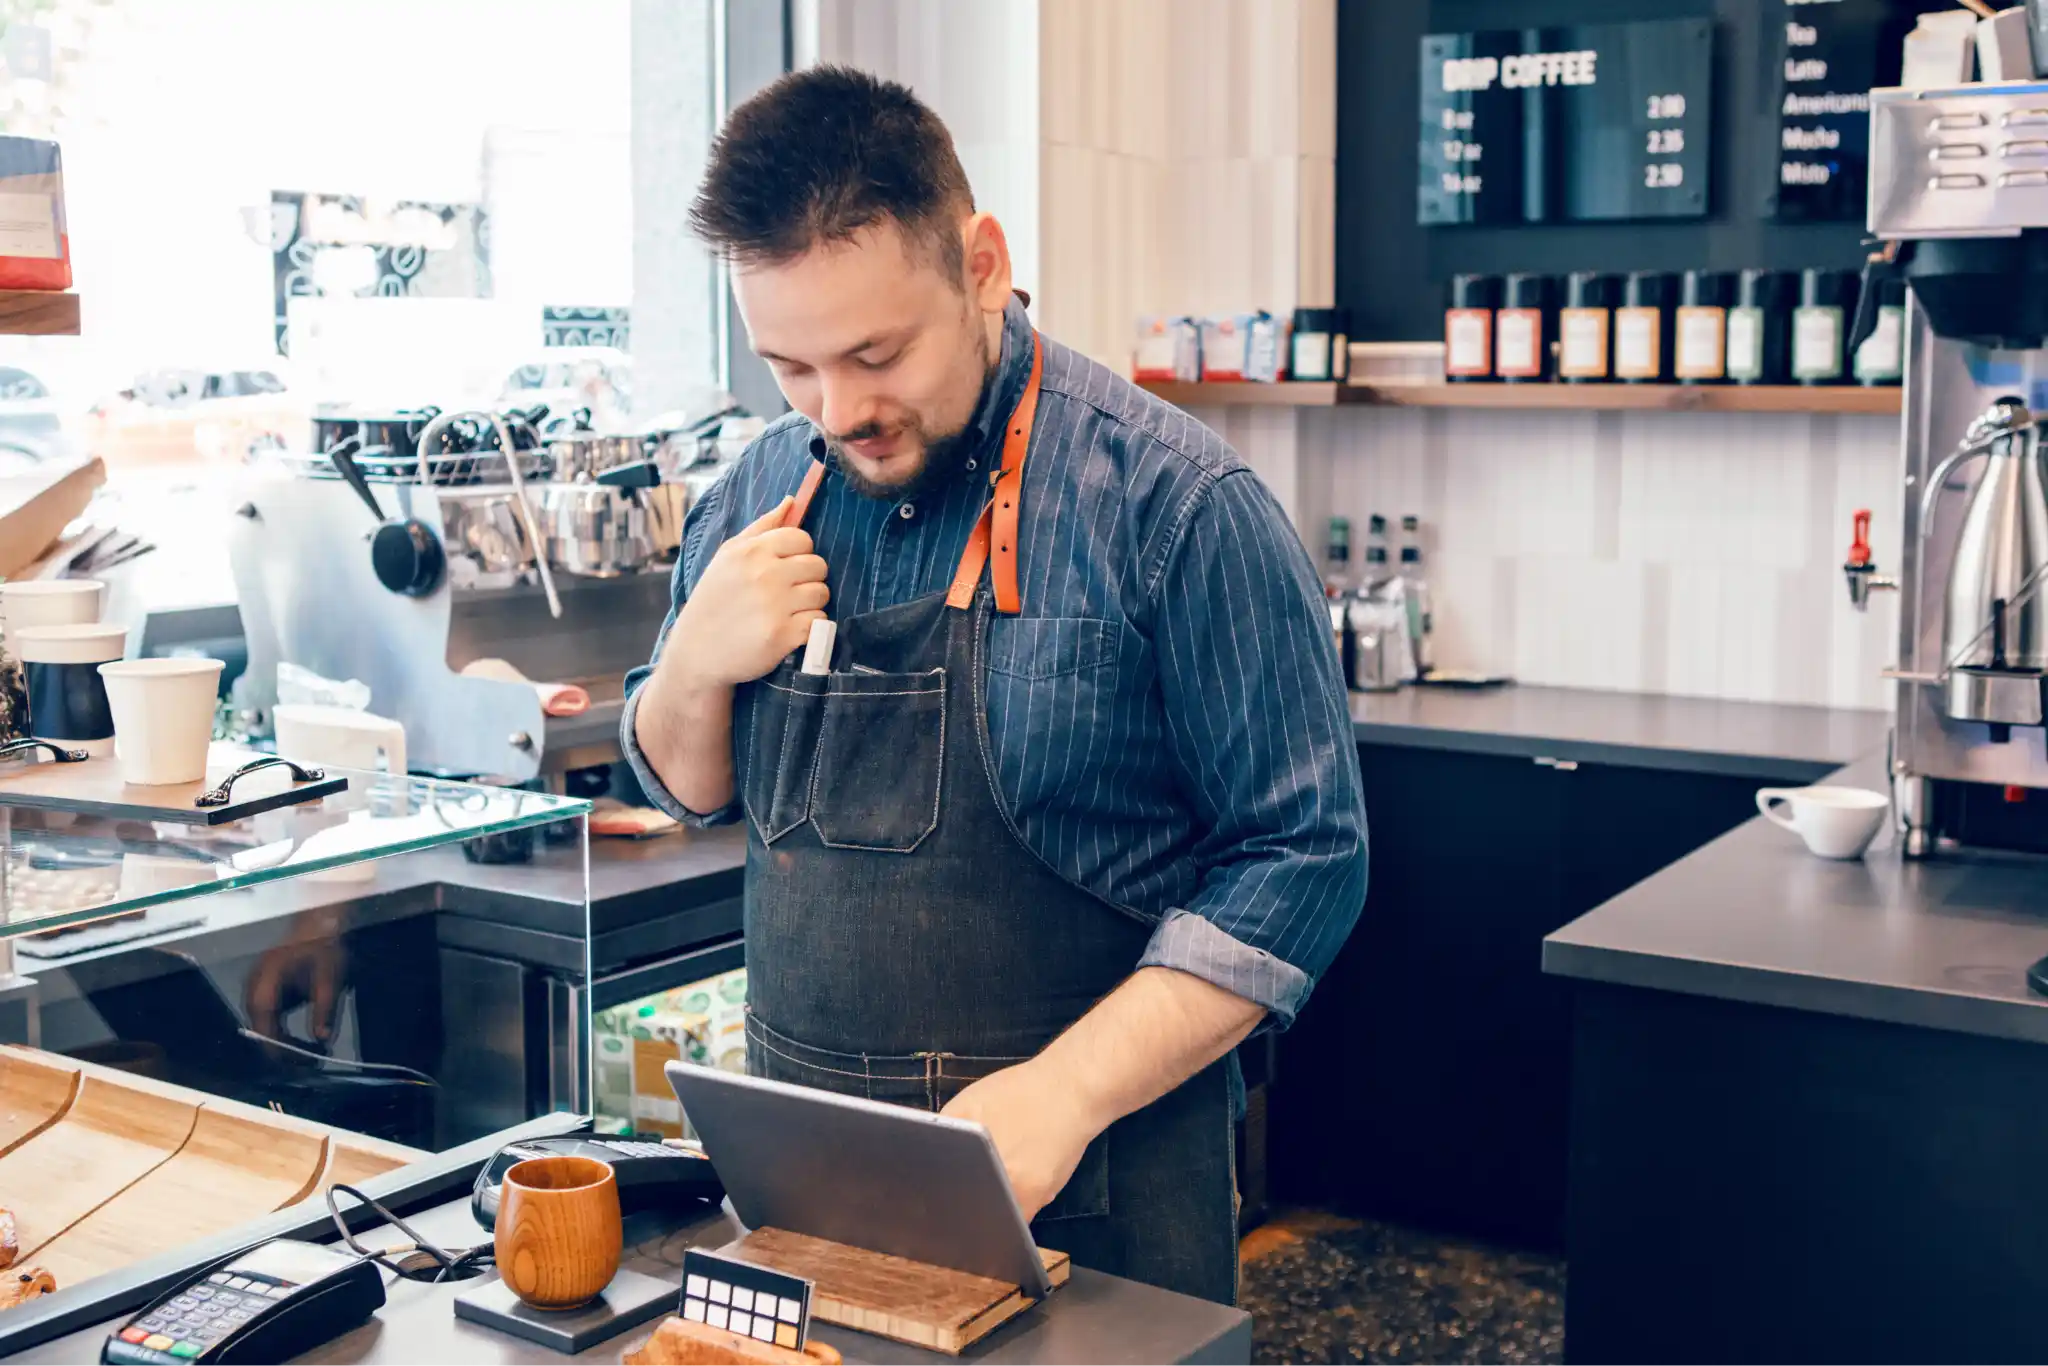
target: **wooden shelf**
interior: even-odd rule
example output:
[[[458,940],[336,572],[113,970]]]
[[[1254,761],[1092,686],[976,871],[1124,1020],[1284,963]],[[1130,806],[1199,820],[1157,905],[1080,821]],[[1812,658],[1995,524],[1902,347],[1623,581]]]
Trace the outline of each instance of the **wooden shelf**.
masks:
[[[1831,386],[1827,387],[1781,386],[1445,383],[1368,385],[1327,382],[1255,383],[1144,383],[1139,386],[1178,406],[1372,406],[1530,410],[1718,412],[1898,415],[1902,392],[1896,387]]]
[[[1216,382],[1140,381],[1138,386],[1177,406],[1267,406],[1328,407],[1362,400],[1353,398],[1344,392],[1349,386],[1333,381],[1295,381],[1276,383],[1240,382]]]
[[[76,292],[0,290],[0,334],[35,335],[78,335],[80,331],[80,302]]]

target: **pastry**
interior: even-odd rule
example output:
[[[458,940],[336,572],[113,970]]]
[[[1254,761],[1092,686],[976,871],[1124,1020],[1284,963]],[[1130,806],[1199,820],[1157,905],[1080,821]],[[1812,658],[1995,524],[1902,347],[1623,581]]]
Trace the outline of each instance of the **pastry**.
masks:
[[[11,1212],[4,1208],[0,1208],[0,1270],[12,1266],[19,1254],[19,1248],[16,1221]]]
[[[16,1307],[25,1302],[54,1292],[57,1288],[53,1276],[43,1268],[35,1267],[8,1272],[0,1276],[0,1311]]]

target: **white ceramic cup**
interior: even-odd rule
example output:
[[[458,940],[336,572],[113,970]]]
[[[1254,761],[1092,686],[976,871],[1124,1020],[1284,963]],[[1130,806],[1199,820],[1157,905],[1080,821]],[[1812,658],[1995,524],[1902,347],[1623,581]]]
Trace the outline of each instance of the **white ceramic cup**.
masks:
[[[275,706],[273,713],[278,754],[301,763],[374,771],[381,768],[402,779],[406,772],[406,740],[404,727],[398,721],[338,706],[290,703]]]
[[[1812,853],[1826,858],[1847,860],[1860,857],[1881,828],[1890,803],[1886,795],[1865,789],[1833,786],[1814,786],[1802,788],[1764,788],[1755,793],[1758,808],[1765,818],[1798,834]]]
[[[149,658],[100,664],[115,725],[115,755],[124,783],[141,786],[163,786],[203,781],[207,773],[207,754],[212,734],[219,680],[224,664],[221,660],[194,658]]]
[[[0,620],[10,632],[29,627],[87,624],[99,622],[104,605],[105,585],[97,580],[56,579],[52,580],[25,580],[0,583]]]

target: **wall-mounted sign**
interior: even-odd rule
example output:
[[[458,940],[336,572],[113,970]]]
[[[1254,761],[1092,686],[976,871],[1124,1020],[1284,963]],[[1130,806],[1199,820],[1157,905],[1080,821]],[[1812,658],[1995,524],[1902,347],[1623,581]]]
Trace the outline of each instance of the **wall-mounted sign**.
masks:
[[[1418,220],[1423,225],[1545,223],[1704,216],[1708,212],[1713,44],[1712,21],[1685,20],[1427,35],[1421,40],[1421,73]]]
[[[1764,10],[1766,42],[1774,32],[1782,35],[1782,54],[1778,65],[1777,176],[1774,217],[1791,221],[1854,220],[1864,216],[1867,179],[1869,90],[1877,83],[1881,36],[1891,16],[1889,0],[1833,0],[1819,5],[1808,0],[1771,0]]]
[[[1895,85],[1900,77],[1900,43],[1919,13],[1955,8],[1948,0],[1768,0],[1764,10],[1766,53],[1776,44],[1776,145],[1773,217],[1783,221],[1861,221],[1866,211],[1870,88]]]

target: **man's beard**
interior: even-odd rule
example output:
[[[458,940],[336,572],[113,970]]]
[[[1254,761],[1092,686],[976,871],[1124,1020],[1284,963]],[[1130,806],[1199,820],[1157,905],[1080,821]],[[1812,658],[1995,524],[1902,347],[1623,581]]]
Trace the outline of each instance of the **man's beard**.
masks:
[[[890,435],[877,424],[866,424],[845,435],[826,438],[834,464],[851,489],[862,497],[890,502],[913,501],[961,476],[975,452],[973,414],[979,413],[994,382],[995,370],[985,332],[975,327],[984,379],[969,420],[953,432],[931,435],[924,432],[920,421],[914,419],[899,435],[917,435],[925,455],[920,467],[906,479],[895,483],[878,483],[863,476],[842,450],[843,443]]]
[[[844,454],[837,439],[828,439],[827,445],[834,457],[833,463],[852,490],[863,497],[887,502],[912,501],[947,483],[962,473],[975,448],[969,424],[954,432],[934,437],[923,435],[920,425],[912,424],[903,434],[919,433],[925,456],[918,469],[906,479],[893,483],[880,483],[864,477]],[[859,429],[849,440],[862,440],[884,434],[870,426]]]

